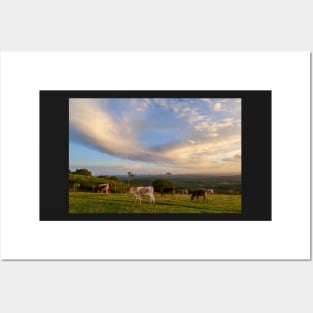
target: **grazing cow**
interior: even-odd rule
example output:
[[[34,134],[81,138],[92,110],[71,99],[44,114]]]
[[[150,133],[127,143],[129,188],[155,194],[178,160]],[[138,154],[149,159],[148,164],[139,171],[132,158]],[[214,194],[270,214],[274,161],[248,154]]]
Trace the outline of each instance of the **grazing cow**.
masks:
[[[188,194],[188,189],[183,189],[182,191],[181,189],[181,194]]]
[[[199,189],[194,191],[193,192],[191,196],[191,200],[192,200],[196,197],[199,201],[199,197],[202,196],[203,196],[203,203],[206,199],[207,201],[208,193],[206,189]]]
[[[108,194],[109,192],[109,184],[107,183],[105,184],[100,184],[96,187],[96,191],[99,193],[104,193]]]
[[[141,205],[141,198],[144,196],[148,196],[150,199],[150,203],[151,203],[155,204],[154,191],[154,190],[153,186],[150,186],[146,187],[131,187],[129,190],[129,194],[135,194],[136,197],[135,202],[135,204],[138,198],[140,203]]]
[[[210,194],[214,194],[214,189],[206,189],[207,193]]]
[[[174,194],[175,192],[175,188],[173,187],[166,187],[162,189],[161,192],[161,196],[163,196],[163,194]]]

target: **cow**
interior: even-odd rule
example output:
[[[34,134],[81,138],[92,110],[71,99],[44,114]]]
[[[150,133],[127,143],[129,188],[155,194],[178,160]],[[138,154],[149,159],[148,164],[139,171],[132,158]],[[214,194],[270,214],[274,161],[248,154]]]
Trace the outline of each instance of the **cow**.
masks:
[[[161,196],[163,196],[163,194],[174,194],[175,192],[175,188],[173,187],[164,187],[161,191]]]
[[[194,200],[192,199],[197,198],[199,201],[199,197],[203,196],[203,203],[206,199],[207,201],[208,193],[207,189],[199,189],[194,191],[193,191],[191,196],[191,200]]]
[[[182,191],[181,189],[181,194],[188,194],[188,189],[183,189]]]
[[[109,184],[107,183],[105,184],[98,184],[98,186],[96,186],[95,190],[99,193],[104,193],[108,194],[109,192]]]
[[[214,189],[206,189],[207,193],[210,194],[214,194]]]
[[[132,187],[130,188],[128,193],[131,194],[135,194],[136,197],[135,202],[136,204],[137,200],[138,198],[141,205],[141,198],[144,196],[148,196],[150,199],[150,203],[155,204],[154,191],[154,190],[153,186],[149,186],[147,187]]]

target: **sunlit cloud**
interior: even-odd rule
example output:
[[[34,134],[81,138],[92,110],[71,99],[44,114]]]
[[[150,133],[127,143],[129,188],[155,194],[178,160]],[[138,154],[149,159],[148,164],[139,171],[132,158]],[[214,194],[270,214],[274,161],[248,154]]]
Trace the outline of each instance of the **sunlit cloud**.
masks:
[[[128,127],[128,122],[127,117],[121,120],[124,126],[122,130],[119,126],[117,122],[112,119],[109,114],[102,110],[95,100],[83,99],[70,99],[69,111],[70,121],[69,119],[71,129],[79,134],[81,141],[106,152],[121,157],[130,158],[136,155],[144,154],[145,152],[132,132],[132,128]]]
[[[100,152],[111,158],[109,165],[107,159],[103,164],[103,168],[111,168],[111,172],[121,172],[127,170],[135,170],[139,172],[158,172],[162,169],[171,169],[179,173],[227,172],[241,172],[241,119],[230,112],[222,112],[213,109],[219,103],[226,107],[237,106],[232,111],[237,112],[240,107],[240,99],[225,100],[199,99],[161,99],[70,99],[69,108],[70,141]],[[123,166],[116,163],[116,160],[125,160],[126,162]],[[135,163],[126,164],[128,160]],[[93,163],[89,159],[88,166]],[[201,105],[206,102],[209,106]],[[75,155],[70,153],[74,160]]]
[[[222,111],[223,109],[221,102],[216,102],[214,105],[214,110],[217,111]]]
[[[241,162],[241,155],[237,154],[231,157],[225,158],[224,157],[223,161],[230,162]]]

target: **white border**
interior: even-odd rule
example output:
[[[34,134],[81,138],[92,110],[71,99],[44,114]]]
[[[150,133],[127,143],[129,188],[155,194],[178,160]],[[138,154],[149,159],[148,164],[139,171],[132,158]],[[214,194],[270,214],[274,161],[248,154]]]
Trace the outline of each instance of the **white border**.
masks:
[[[6,259],[304,259],[310,259],[310,54],[305,52],[114,52],[3,52],[1,56],[1,258]],[[273,199],[272,203],[273,221],[269,222],[108,222],[39,222],[39,90],[154,90],[272,90],[273,111]],[[22,187],[14,188],[17,184]]]

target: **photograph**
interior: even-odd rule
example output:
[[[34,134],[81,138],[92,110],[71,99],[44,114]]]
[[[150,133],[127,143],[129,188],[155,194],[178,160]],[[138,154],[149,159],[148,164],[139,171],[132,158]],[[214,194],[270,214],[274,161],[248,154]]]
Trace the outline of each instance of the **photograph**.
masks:
[[[101,98],[68,98],[69,114],[69,151],[68,178],[69,214],[185,214],[242,214],[242,190],[241,186],[242,166],[242,98]]]

